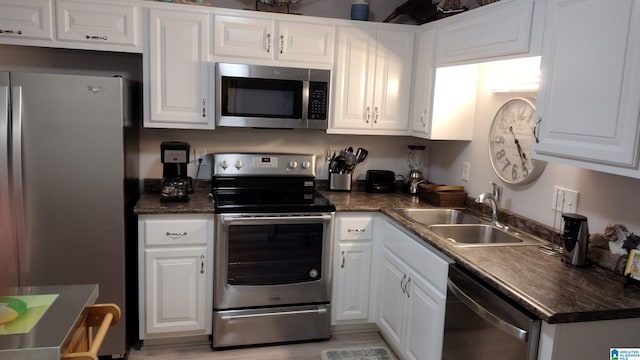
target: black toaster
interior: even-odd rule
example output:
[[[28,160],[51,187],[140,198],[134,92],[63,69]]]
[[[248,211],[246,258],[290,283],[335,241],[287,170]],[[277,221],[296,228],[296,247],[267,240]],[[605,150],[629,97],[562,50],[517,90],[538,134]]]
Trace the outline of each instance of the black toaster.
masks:
[[[383,170],[367,170],[366,174],[365,187],[365,191],[369,193],[392,193],[396,191],[395,177],[395,173],[393,171]]]

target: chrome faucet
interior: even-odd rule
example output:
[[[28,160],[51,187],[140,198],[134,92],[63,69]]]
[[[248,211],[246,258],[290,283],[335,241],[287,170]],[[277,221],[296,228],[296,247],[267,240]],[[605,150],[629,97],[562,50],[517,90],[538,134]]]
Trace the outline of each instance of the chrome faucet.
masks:
[[[495,197],[493,193],[486,192],[481,194],[476,198],[475,202],[481,204],[488,200],[490,204],[492,212],[491,219],[491,221],[493,225],[497,225],[498,204]]]
[[[502,206],[501,205],[502,189],[502,187],[498,185],[494,182],[490,182],[490,184],[492,187],[492,194],[495,200],[498,207]]]

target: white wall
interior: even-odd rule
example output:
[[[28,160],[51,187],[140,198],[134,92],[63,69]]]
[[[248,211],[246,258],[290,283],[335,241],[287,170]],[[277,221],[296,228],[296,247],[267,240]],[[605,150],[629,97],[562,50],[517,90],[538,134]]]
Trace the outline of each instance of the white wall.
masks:
[[[577,212],[588,217],[590,232],[602,232],[608,224],[624,224],[633,232],[640,233],[640,198],[637,194],[640,189],[640,179],[629,178],[592,171],[579,168],[549,163],[540,177],[532,183],[525,185],[511,185],[501,182],[492,169],[488,156],[488,130],[496,112],[503,103],[513,97],[535,97],[535,93],[493,93],[486,91],[481,84],[478,89],[473,139],[471,142],[453,141],[431,141],[429,180],[439,183],[464,185],[471,196],[476,196],[491,189],[488,183],[492,181],[501,184],[504,188],[502,207],[516,213],[527,217],[549,226],[561,227],[561,218],[558,214],[554,220],[554,212],[551,208],[554,184],[579,191],[579,195]],[[469,182],[461,181],[462,161],[470,162],[471,166]],[[481,65],[480,84],[486,75],[486,67]]]
[[[205,149],[207,153],[226,152],[278,152],[316,154],[317,175],[318,179],[328,179],[327,164],[324,160],[326,147],[333,149],[343,149],[350,146],[356,150],[359,146],[369,151],[369,155],[365,161],[356,166],[354,176],[363,180],[368,169],[392,170],[398,175],[406,176],[408,172],[407,155],[408,145],[418,143],[426,145],[426,141],[409,137],[366,136],[344,135],[327,135],[324,131],[314,130],[285,130],[218,127],[215,131],[142,129],[140,139],[140,177],[145,178],[160,178],[162,174],[162,166],[160,160],[160,142],[165,141],[187,141],[191,146],[191,156],[192,160],[196,150]],[[211,167],[201,167],[198,178],[210,178]],[[196,176],[195,162],[188,167],[189,176]]]

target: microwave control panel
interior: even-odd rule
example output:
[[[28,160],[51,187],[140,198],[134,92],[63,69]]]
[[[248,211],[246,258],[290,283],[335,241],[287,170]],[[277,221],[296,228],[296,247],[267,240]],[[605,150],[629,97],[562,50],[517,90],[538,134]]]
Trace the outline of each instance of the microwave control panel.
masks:
[[[308,120],[327,120],[328,86],[327,82],[318,82],[310,81],[309,84],[308,116]]]

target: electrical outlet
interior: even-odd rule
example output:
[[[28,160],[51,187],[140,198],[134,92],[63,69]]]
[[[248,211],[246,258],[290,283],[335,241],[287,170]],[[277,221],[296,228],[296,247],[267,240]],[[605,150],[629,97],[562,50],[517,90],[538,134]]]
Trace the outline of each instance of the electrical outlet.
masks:
[[[576,213],[577,211],[578,198],[579,192],[574,190],[569,189],[558,186],[554,186],[553,194],[552,199],[552,210],[559,211],[563,213]]]
[[[202,161],[199,165],[202,166],[207,166],[208,164],[207,148],[195,148],[194,152],[195,154],[195,165],[198,166],[198,164],[199,159],[202,159]]]
[[[463,162],[462,165],[462,170],[461,179],[464,181],[469,181],[470,167],[470,163],[468,162]]]

